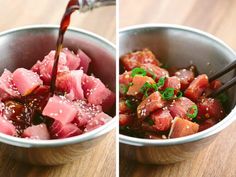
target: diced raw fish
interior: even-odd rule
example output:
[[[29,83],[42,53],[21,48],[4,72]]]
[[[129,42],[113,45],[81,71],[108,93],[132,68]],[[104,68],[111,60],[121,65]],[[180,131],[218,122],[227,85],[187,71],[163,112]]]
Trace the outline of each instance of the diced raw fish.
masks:
[[[20,95],[20,94],[17,89],[12,80],[12,73],[6,69],[4,69],[4,71],[0,78],[0,100],[5,100],[9,98],[13,98],[21,96]]]
[[[194,101],[197,101],[198,99],[202,94],[208,86],[209,85],[208,78],[206,74],[202,74],[197,77],[190,83],[189,87],[185,90],[184,95]]]
[[[213,119],[208,119],[204,121],[199,124],[199,132],[207,129],[211,127],[217,123],[217,121]]]
[[[87,102],[83,100],[78,100],[74,102],[75,107],[77,110],[77,115],[73,121],[79,128],[84,128],[84,127],[87,123],[90,120],[94,117],[101,112],[102,112],[102,107],[99,105],[95,105]]]
[[[185,136],[190,135],[197,133],[199,129],[199,125],[196,123],[194,123],[188,120],[177,117],[173,120],[173,121],[169,134],[168,138],[176,138]]]
[[[211,98],[204,98],[197,103],[198,109],[198,119],[208,119],[210,118],[215,120],[218,121],[224,118],[225,117],[225,113],[223,108],[221,104],[217,99]]]
[[[50,133],[53,139],[54,138],[65,138],[75,136],[82,134],[82,132],[77,126],[72,123],[63,124],[59,121],[55,120],[51,126],[50,129]]]
[[[153,64],[159,67],[160,63],[156,58],[154,54],[148,49],[145,49],[140,51],[129,53],[127,54],[122,57],[121,56],[121,61],[125,69],[129,71],[137,67],[140,67],[142,64],[149,63]]]
[[[55,52],[54,50],[52,51],[50,51],[50,53],[44,57],[45,58],[41,61],[37,61],[37,63],[30,69],[34,71],[35,71],[39,74],[41,79],[42,79],[45,84],[49,84],[51,80],[52,68],[53,68]],[[66,54],[62,52],[61,52],[59,57],[58,68],[58,72],[60,72],[69,71],[68,65],[67,67],[66,65],[67,60],[66,58]]]
[[[115,102],[115,94],[112,92],[107,88],[105,86],[101,81],[101,80],[96,78],[92,76],[87,76],[89,75],[84,74],[82,80],[82,87],[84,91],[86,97],[89,103],[97,105],[102,105],[103,111],[107,111],[108,110],[112,107]]]
[[[166,109],[160,109],[155,112],[151,114],[151,118],[154,122],[154,123],[153,127],[158,131],[165,131],[169,130],[171,126],[171,122],[173,119],[169,111],[169,109],[168,111],[166,106]]]
[[[72,101],[78,99],[83,99],[84,97],[84,95],[81,83],[82,78],[83,74],[83,70],[74,70],[66,72],[65,72],[58,74],[58,76],[56,82],[56,88],[59,89],[59,90],[67,93],[66,96],[66,97]]]
[[[132,122],[133,119],[131,115],[129,114],[119,114],[119,125],[121,126],[125,126]]]
[[[45,84],[49,84],[51,79],[51,76],[54,62],[55,50],[51,51],[50,52],[47,56],[46,55],[42,61],[37,61],[37,63],[30,69],[32,70],[40,75],[40,78],[43,80]],[[80,63],[80,58],[76,55],[67,49],[63,49],[60,53],[58,65],[58,73],[76,69],[79,67]]]
[[[81,63],[80,63],[81,61],[79,56],[74,53],[72,53],[74,52],[67,49],[69,48],[63,48],[62,51],[66,56],[66,61],[67,59],[66,65],[69,69],[70,70],[75,70],[79,68],[77,67],[79,67]]]
[[[137,109],[137,115],[139,119],[143,119],[150,115],[150,114],[158,109],[159,109],[165,106],[166,101],[162,99],[161,94],[157,91],[155,92],[150,95],[144,100],[140,103]]]
[[[93,130],[103,125],[112,119],[111,117],[103,112],[102,112],[98,114],[95,117],[89,121],[88,122],[86,126],[85,131],[86,132]]]
[[[1,116],[0,119],[0,132],[5,134],[13,136],[16,135],[16,129],[14,125],[9,121]]]
[[[77,113],[77,111],[75,107],[69,100],[64,97],[60,96],[55,96],[55,95],[49,99],[48,102],[43,110],[42,114],[45,116],[47,116],[59,121],[64,125],[65,124],[72,122],[75,117]]]
[[[185,97],[181,97],[181,98],[174,100],[172,102],[168,107],[171,115],[173,116],[171,117],[180,117],[185,119],[189,119],[189,117],[187,115],[188,111],[190,110],[192,106],[197,105],[189,99]]]
[[[13,82],[16,86],[18,90],[22,96],[25,96],[29,94],[38,86],[43,84],[42,80],[39,78],[38,74],[30,70],[28,70],[24,68],[17,68],[13,73]]]
[[[181,86],[181,90],[185,90],[194,79],[194,72],[191,71],[186,69],[181,69],[179,70],[173,74],[180,79]]]
[[[23,131],[22,137],[26,138],[35,139],[46,140],[50,139],[50,137],[47,127],[44,123],[37,125],[33,125],[27,128]]]
[[[157,81],[162,77],[168,77],[169,75],[168,71],[165,69],[150,63],[146,63],[148,64],[142,64],[141,67],[142,68],[146,70],[148,76],[152,77],[155,81]]]
[[[124,85],[128,86],[130,82],[131,83],[133,79],[133,77],[131,75],[131,71],[127,72],[127,71],[123,73],[124,74],[119,75],[119,82],[120,84],[124,84]]]
[[[79,57],[81,61],[80,60],[80,64],[79,69],[81,69],[86,73],[87,73],[89,66],[89,65],[91,61],[91,60],[83,51],[79,49],[78,52],[78,54],[77,54]]]
[[[135,76],[134,77],[132,83],[133,83],[129,88],[127,94],[127,95],[131,95],[134,96],[140,93],[140,90],[146,82],[152,84],[156,83],[155,82],[151,77],[145,76],[137,75]]]
[[[179,91],[181,87],[180,80],[178,77],[174,76],[170,77],[169,77],[165,79],[165,81],[164,86],[159,89],[161,90],[165,90],[167,88],[173,88],[176,90],[174,91]]]
[[[124,100],[120,100],[119,103],[119,113],[124,113],[131,112],[131,109],[126,105],[126,101]]]

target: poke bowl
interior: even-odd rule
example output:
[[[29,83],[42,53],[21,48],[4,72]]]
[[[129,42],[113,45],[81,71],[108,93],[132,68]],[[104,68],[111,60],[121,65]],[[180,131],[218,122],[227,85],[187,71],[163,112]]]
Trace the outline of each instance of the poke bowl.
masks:
[[[50,96],[49,91],[49,87],[46,83],[52,69],[54,59],[56,42],[58,31],[58,26],[40,25],[19,28],[0,33],[1,54],[1,103],[1,120],[0,147],[2,155],[32,164],[41,165],[55,165],[64,164],[70,162],[88,154],[93,153],[97,146],[103,142],[108,134],[115,126],[115,94],[115,47],[109,42],[95,34],[86,31],[71,28],[66,32],[63,46],[67,48],[62,50],[60,55],[57,75],[62,74],[63,87],[68,91],[61,94]],[[23,110],[35,109],[32,113],[31,118],[27,118],[30,112]],[[36,113],[40,108],[43,119],[39,118]],[[102,105],[106,99],[109,106],[105,109]],[[22,107],[22,111],[19,115],[16,109]],[[59,76],[57,76],[57,82],[56,87],[59,87]],[[37,95],[32,99],[28,99],[30,95]],[[87,98],[93,94],[95,94],[95,98]],[[103,96],[99,97],[99,93],[103,93]],[[97,105],[93,101],[100,101]],[[31,100],[29,105],[26,99]],[[109,101],[107,95],[111,96]],[[88,92],[84,91],[84,86]],[[48,98],[43,96],[48,94]],[[83,85],[87,83],[91,85]],[[77,106],[73,103],[77,102]]]
[[[120,67],[120,103],[120,133],[119,137],[120,147],[120,155],[128,159],[148,164],[167,164],[174,163],[185,160],[197,154],[201,150],[211,144],[219,133],[228,126],[233,123],[236,118],[236,110],[235,106],[236,100],[235,87],[228,89],[226,94],[230,95],[226,107],[226,114],[217,122],[209,126],[202,128],[201,122],[206,120],[198,120],[200,104],[196,102],[195,108],[199,111],[189,114],[189,108],[185,109],[188,100],[193,101],[193,97],[188,97],[186,91],[195,82],[206,73],[205,78],[212,75],[234,61],[236,55],[234,51],[223,42],[212,35],[199,30],[183,26],[164,24],[151,24],[129,27],[121,30],[119,36],[120,41],[119,45]],[[170,94],[172,88],[168,87],[164,90],[160,90],[171,82],[169,79],[178,77],[180,69],[191,65],[196,67],[199,73],[189,84],[179,96],[174,91],[171,99],[167,98]],[[162,64],[166,64],[170,67],[178,68],[174,75],[170,74],[172,69],[166,69],[160,68],[162,74],[168,71],[170,75],[164,77],[162,86],[157,88],[149,85],[159,86],[161,78],[157,81],[155,80],[158,75],[152,68],[153,64],[159,65],[152,60],[153,56]],[[219,79],[222,81],[229,81],[235,74],[235,69]],[[171,117],[168,127],[162,118],[166,118]],[[126,79],[130,79],[132,83],[125,87]],[[180,116],[181,111],[185,111],[187,118]],[[178,110],[173,108],[182,101]],[[166,106],[163,106],[160,101],[165,99]],[[179,77],[180,86],[182,92],[182,81]],[[156,93],[156,102],[152,99]],[[145,110],[139,109],[141,104]],[[223,113],[219,109],[217,114]],[[181,121],[185,122],[180,126]],[[131,107],[137,103],[136,107]],[[182,69],[183,72],[188,69]],[[143,81],[145,76],[147,80]],[[125,108],[127,112],[124,115]],[[165,93],[168,89],[168,94]],[[197,93],[193,92],[193,95]],[[141,82],[145,85],[140,84]]]

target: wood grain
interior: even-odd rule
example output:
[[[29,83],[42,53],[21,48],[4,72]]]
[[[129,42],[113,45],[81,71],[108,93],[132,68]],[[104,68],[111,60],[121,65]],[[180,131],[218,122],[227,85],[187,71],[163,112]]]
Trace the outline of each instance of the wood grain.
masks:
[[[127,26],[148,23],[167,23],[183,25],[197,28],[210,33],[221,39],[236,51],[236,38],[235,27],[236,15],[235,11],[236,5],[236,1],[232,0],[223,1],[219,0],[190,0],[186,1],[178,0],[139,0],[138,2],[135,0],[120,0],[120,27],[122,28]],[[203,150],[192,159],[176,164],[161,166],[149,165],[145,165],[130,161],[120,157],[120,176],[125,177],[191,177],[236,177],[236,130],[236,122],[235,122],[223,131],[209,147]]]
[[[52,167],[41,167],[24,164],[2,156],[0,164],[0,177],[4,177],[8,176],[17,177],[57,177],[111,177],[115,176],[115,129],[108,136],[106,140],[103,144],[99,145],[92,155],[84,157],[82,160],[64,165]],[[0,0],[0,31],[2,31],[17,27],[28,25],[43,24],[53,24],[58,25],[65,9],[67,2],[66,0],[56,0],[52,1],[44,0],[37,1],[27,0],[20,0],[10,1]],[[78,13],[74,14],[71,20],[73,27],[85,29],[93,32],[106,38],[112,42],[115,42],[115,7],[103,7],[105,8],[96,9],[91,12],[86,12],[88,13],[78,15]]]

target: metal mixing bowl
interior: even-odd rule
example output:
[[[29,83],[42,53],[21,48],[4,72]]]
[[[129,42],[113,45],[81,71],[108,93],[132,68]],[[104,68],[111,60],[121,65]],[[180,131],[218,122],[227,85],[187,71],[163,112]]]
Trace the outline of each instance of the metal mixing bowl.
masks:
[[[219,70],[224,66],[236,59],[236,55],[234,51],[223,42],[212,35],[192,28],[174,25],[157,25],[143,25],[131,27],[121,30],[119,36],[120,42],[119,55],[121,56],[131,51],[146,48],[148,48],[155,53],[158,59],[169,66],[185,67],[191,64],[196,65],[200,73],[205,73],[209,75]],[[166,164],[173,163],[184,160],[191,157],[210,144],[215,138],[217,134],[231,124],[236,118],[236,106],[235,108],[236,97],[235,87],[229,89],[230,98],[228,107],[229,113],[224,119],[212,127],[199,133],[189,136],[172,139],[162,140],[151,140],[131,137],[119,134],[120,148],[120,152],[122,156],[144,163],[157,164]],[[235,72],[234,70],[221,79],[226,81],[234,76]]]
[[[115,127],[116,121],[114,118],[104,125],[88,133],[73,137],[64,139],[52,140],[33,140],[14,137],[0,133],[0,151],[4,154],[13,158],[16,159],[34,164],[47,165],[54,165],[63,164],[75,160],[88,153],[92,153],[94,148],[104,140],[108,132],[110,132]],[[56,42],[58,31],[58,27],[54,26],[47,26],[34,26],[19,28],[0,33],[0,63],[1,61],[0,70],[1,71],[6,68],[12,71],[19,67],[30,68],[39,59],[43,59],[44,56],[48,54],[50,50],[55,50]],[[116,69],[115,60],[115,46],[101,37],[83,30],[74,29],[70,29],[66,32],[65,37],[64,46],[76,52],[80,47],[92,60],[90,70],[106,84],[115,92],[115,67]],[[114,117],[115,112],[114,110],[109,114]]]

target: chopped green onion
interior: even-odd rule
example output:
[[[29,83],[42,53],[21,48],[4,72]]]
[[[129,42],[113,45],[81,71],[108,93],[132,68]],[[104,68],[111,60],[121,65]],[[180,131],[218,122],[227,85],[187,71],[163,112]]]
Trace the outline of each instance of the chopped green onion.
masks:
[[[180,91],[178,91],[176,95],[176,98],[181,98],[183,95],[184,94]]]
[[[157,76],[155,74],[152,70],[148,69],[147,71],[152,75],[153,80],[156,80]]]
[[[139,75],[146,76],[146,74],[147,74],[145,70],[141,68],[134,68],[131,73],[131,76],[134,77],[135,75]]]
[[[158,88],[163,86],[165,83],[166,77],[161,77],[158,81],[158,83],[156,84]]]
[[[128,90],[128,86],[127,86],[124,84],[120,84],[120,91],[122,94],[126,94]]]
[[[170,99],[174,98],[174,88],[166,88],[162,94],[161,94],[163,99],[166,100],[172,100]]]
[[[187,116],[192,119],[193,119],[197,116],[198,112],[198,107],[195,105],[193,105],[193,106],[189,108],[187,112]]]
[[[150,126],[154,125],[155,124],[153,120],[150,118],[148,118],[147,121]]]
[[[218,95],[217,98],[222,104],[228,103],[227,102],[229,98],[226,93],[222,93]]]
[[[161,68],[168,69],[170,67],[166,64],[164,64],[160,66]]]
[[[126,106],[130,109],[134,109],[135,106],[134,105],[131,100],[127,99],[125,102]]]
[[[134,84],[131,82],[127,85],[132,86]]]
[[[150,83],[146,82],[145,83],[140,89],[141,94],[142,92],[147,98],[148,96],[148,90],[153,87],[152,86]]]

